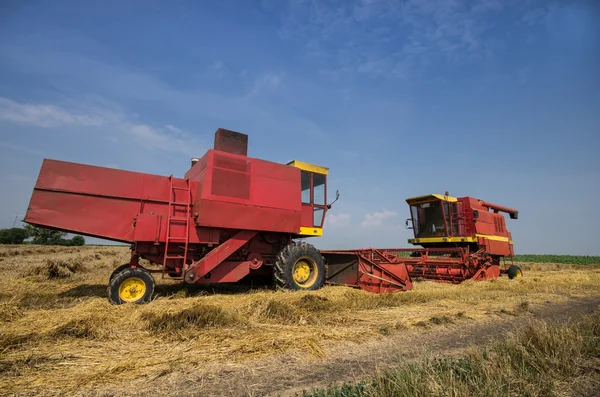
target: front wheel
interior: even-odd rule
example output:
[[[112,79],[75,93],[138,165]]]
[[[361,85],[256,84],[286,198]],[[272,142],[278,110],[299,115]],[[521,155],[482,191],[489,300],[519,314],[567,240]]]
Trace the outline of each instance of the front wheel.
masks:
[[[135,268],[127,267],[115,274],[111,279],[108,286],[108,295],[109,301],[113,304],[118,304],[129,303],[140,304],[149,302],[154,292],[155,284],[153,277],[147,270],[139,267]]]
[[[319,251],[313,246],[304,242],[296,242],[288,245],[278,255],[274,265],[274,275],[277,286],[285,289],[298,290],[315,290],[321,288],[325,282],[326,270],[324,260]]]

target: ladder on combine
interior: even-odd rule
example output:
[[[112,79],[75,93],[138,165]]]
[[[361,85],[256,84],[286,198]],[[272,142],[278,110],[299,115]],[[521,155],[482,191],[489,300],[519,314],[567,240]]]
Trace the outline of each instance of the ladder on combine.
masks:
[[[167,231],[163,263],[162,275],[163,279],[167,265],[167,261],[172,259],[181,260],[182,266],[181,270],[185,266],[187,258],[189,239],[189,226],[191,199],[191,183],[186,179],[186,187],[182,187],[174,186],[173,174],[169,177],[170,183],[170,194],[168,210],[167,227]],[[184,243],[183,255],[179,254],[173,255],[169,253],[169,246],[173,243]],[[184,235],[173,235],[172,224],[184,225],[185,229]],[[177,191],[185,192],[185,201],[177,201]],[[177,216],[177,212],[184,212],[176,208],[185,207],[185,216]]]

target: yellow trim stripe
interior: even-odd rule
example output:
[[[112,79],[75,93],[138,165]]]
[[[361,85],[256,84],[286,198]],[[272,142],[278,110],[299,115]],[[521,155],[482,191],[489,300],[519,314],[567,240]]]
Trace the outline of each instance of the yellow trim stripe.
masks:
[[[311,172],[316,173],[327,175],[329,169],[326,167],[316,165],[296,160],[289,162],[287,165],[307,171]]]
[[[423,238],[409,239],[408,242],[412,244],[427,243],[434,243],[449,242],[453,243],[466,242],[476,242],[479,240],[475,237],[434,237],[432,238]]]
[[[442,243],[446,242],[453,243],[468,242],[477,243],[479,238],[485,238],[489,240],[508,242],[509,244],[513,244],[513,241],[508,239],[507,237],[496,236],[480,234],[476,234],[476,237],[440,237],[420,238],[410,239],[407,241],[411,244],[432,243]]]
[[[322,236],[323,232],[323,229],[319,227],[300,227],[300,232],[298,233],[299,235],[318,236]]]
[[[508,242],[511,244],[513,243],[511,239],[510,241],[509,238],[505,237],[488,235],[480,234],[476,234],[477,237],[481,238],[485,238],[489,240],[500,241],[504,242]]]

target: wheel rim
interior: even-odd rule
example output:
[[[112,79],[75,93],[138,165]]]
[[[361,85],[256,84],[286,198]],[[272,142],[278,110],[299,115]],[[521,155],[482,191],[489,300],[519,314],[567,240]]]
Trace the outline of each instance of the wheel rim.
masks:
[[[316,282],[318,275],[318,268],[315,262],[307,258],[300,258],[294,265],[292,269],[292,273],[293,277],[295,283],[301,287],[305,288],[309,288]]]
[[[145,282],[141,279],[136,277],[132,277],[127,279],[122,282],[119,288],[119,295],[120,299],[126,302],[134,302],[140,300],[144,295],[146,291],[146,286]]]
[[[519,268],[516,273],[516,276],[514,276],[518,278],[522,277],[522,272]]]

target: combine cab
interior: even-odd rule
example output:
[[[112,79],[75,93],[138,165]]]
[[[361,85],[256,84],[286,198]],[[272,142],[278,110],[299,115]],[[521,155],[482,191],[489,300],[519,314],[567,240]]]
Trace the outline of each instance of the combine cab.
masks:
[[[151,299],[155,286],[153,274],[181,280],[187,283],[234,283],[253,275],[271,275],[278,287],[295,290],[314,290],[322,287],[328,278],[327,263],[344,261],[349,265],[336,268],[335,283],[381,292],[411,289],[411,285],[405,265],[393,256],[370,257],[361,249],[351,253],[321,252],[303,239],[322,235],[326,213],[332,207],[327,202],[327,168],[299,161],[281,164],[247,156],[247,135],[219,128],[215,134],[214,149],[210,149],[203,157],[194,159],[183,179],[46,159],[43,162],[24,221],[34,225],[131,244],[131,260],[113,271],[109,279],[108,296],[112,303],[144,303]],[[143,268],[139,262],[140,257],[160,266],[160,270]]]

